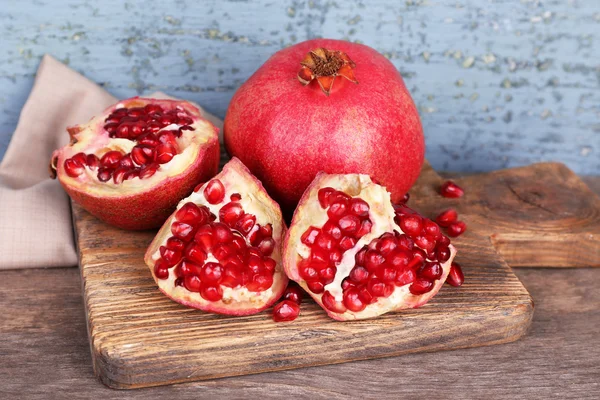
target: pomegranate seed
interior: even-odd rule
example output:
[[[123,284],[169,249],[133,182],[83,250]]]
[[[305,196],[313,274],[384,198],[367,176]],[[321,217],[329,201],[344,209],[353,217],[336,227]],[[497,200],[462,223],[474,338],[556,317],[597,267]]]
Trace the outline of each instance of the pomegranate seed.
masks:
[[[388,297],[392,294],[394,289],[392,285],[387,285],[383,282],[376,278],[371,278],[367,284],[367,288],[370,293],[375,297]]]
[[[118,167],[113,173],[113,180],[115,184],[119,184],[123,182],[125,174],[129,171],[129,169],[122,167]]]
[[[346,308],[351,311],[356,312],[360,312],[366,308],[366,304],[362,301],[358,295],[358,290],[351,288],[344,292],[343,297],[343,302]]]
[[[318,199],[320,204],[323,209],[327,208],[330,204],[329,205],[329,200],[330,196],[336,192],[333,188],[327,187],[328,188],[323,188],[319,190],[318,195]]]
[[[441,265],[437,262],[427,262],[423,268],[419,270],[419,277],[429,280],[433,281],[438,279],[442,276],[443,272]]]
[[[114,136],[119,125],[118,122],[109,122],[104,125],[104,129],[108,132],[110,137],[112,137]],[[109,120],[107,117],[107,121]]]
[[[266,224],[268,225],[260,226],[260,233],[264,236],[272,236],[273,232],[273,229],[271,224]]]
[[[111,170],[107,168],[99,168],[97,176],[100,182],[106,182],[111,178],[112,174],[112,170]]]
[[[375,274],[378,278],[387,283],[392,282],[395,280],[397,274],[396,270],[390,267],[384,267],[378,269]]]
[[[73,156],[72,157],[73,160],[84,166],[87,164],[87,157],[85,153],[81,152],[79,153],[78,153]]]
[[[363,287],[359,288],[358,291],[358,296],[361,301],[366,304],[370,304],[376,301],[376,299],[368,290],[364,285]]]
[[[159,142],[165,144],[169,144],[175,147],[177,146],[177,138],[174,132],[172,131],[163,131],[158,137]]]
[[[208,221],[203,220],[204,214],[200,210],[198,206],[192,202],[187,202],[176,212],[175,217],[177,221],[184,222],[190,224],[202,224]]]
[[[447,237],[443,235],[441,235],[440,239],[438,241],[438,245],[443,246],[449,246],[450,242],[450,239]]]
[[[201,265],[206,261],[207,255],[200,244],[193,242],[186,247],[185,251],[185,255],[186,259],[188,259]]]
[[[418,215],[403,215],[400,220],[400,226],[403,232],[410,236],[415,236],[420,234],[423,225],[422,220]]]
[[[115,168],[122,157],[123,156],[121,152],[117,151],[109,151],[101,157],[100,162],[101,166],[107,168]]]
[[[440,237],[441,233],[439,226],[434,222],[428,219],[424,219],[423,228],[424,231],[426,236],[435,240],[436,240]]]
[[[405,204],[409,201],[410,197],[410,195],[407,191],[407,193],[405,193],[403,197],[400,201],[399,203],[401,204]]]
[[[414,295],[421,295],[429,292],[433,289],[434,285],[433,282],[427,280],[421,279],[417,279],[417,280],[413,282],[409,288],[409,291]]]
[[[330,261],[336,265],[340,262],[341,262],[343,255],[342,251],[339,249],[333,249],[330,253]]]
[[[343,237],[340,241],[340,243],[339,244],[341,249],[345,251],[350,249],[354,247],[356,245],[357,241],[357,240],[351,237]]]
[[[96,169],[99,165],[100,161],[98,157],[94,154],[88,154],[86,158],[86,163],[88,167],[92,169]]]
[[[455,237],[459,236],[465,232],[467,228],[466,223],[462,221],[458,221],[449,225],[447,229],[448,235],[451,237]]]
[[[341,230],[337,224],[333,221],[328,220],[323,226],[322,228],[323,232],[327,233],[330,236],[336,241],[341,239],[342,235],[342,234]]]
[[[362,283],[367,281],[369,277],[369,271],[365,268],[361,266],[355,266],[350,272],[349,276],[348,277],[354,282],[358,283]]]
[[[449,225],[457,220],[458,215],[456,211],[456,210],[451,208],[446,210],[442,212],[436,217],[436,221],[440,226],[445,227],[449,226]]]
[[[171,226],[171,231],[174,236],[186,242],[191,241],[194,236],[195,232],[195,228],[191,225],[183,222],[174,222]]]
[[[328,291],[325,291],[323,294],[321,299],[324,306],[331,311],[338,313],[342,313],[346,311],[346,309],[343,304],[336,301],[334,296]]]
[[[397,249],[387,257],[387,261],[389,265],[397,269],[401,269],[407,266],[411,258],[411,254],[406,251],[401,249]]]
[[[176,265],[181,260],[182,256],[182,255],[181,251],[177,251],[164,246],[160,246],[159,250],[162,258],[165,262],[167,265],[172,266]]]
[[[201,297],[209,301],[213,301],[213,302],[221,300],[223,295],[222,290],[219,285],[201,285],[200,289],[200,293]]]
[[[235,229],[239,230],[241,232],[246,235],[254,228],[256,220],[255,216],[251,214],[245,214],[236,222],[235,227]]]
[[[303,291],[298,286],[290,284],[284,293],[283,298],[285,300],[290,300],[300,305],[303,297]]]
[[[318,236],[316,240],[316,245],[320,248],[327,251],[331,251],[335,245],[334,240],[330,236],[323,232],[321,232]]]
[[[150,177],[154,175],[158,169],[160,165],[153,163],[152,164],[148,164],[142,167],[139,174],[139,178],[141,179],[145,179]]]
[[[193,263],[186,259],[185,258],[177,268],[179,271],[181,276],[192,276],[190,275],[198,276],[200,273],[201,269],[200,265]]]
[[[230,196],[230,200],[233,201],[241,201],[242,198],[240,194],[238,193],[234,193]]]
[[[158,138],[151,132],[149,132],[137,138],[137,141],[139,145],[150,147],[152,148],[157,146],[159,143]]]
[[[144,145],[137,145],[132,148],[131,153],[131,158],[136,164],[141,166],[146,164],[154,159],[155,150],[151,147]]]
[[[223,201],[225,194],[225,189],[221,181],[217,179],[212,179],[214,180],[209,181],[206,186],[203,193],[207,201],[211,204],[217,204]]]
[[[353,198],[352,200],[351,198],[350,209],[351,213],[359,217],[367,217],[369,214],[370,207],[368,203],[363,200],[359,198]]]
[[[350,288],[352,288],[356,287],[356,284],[347,278],[342,281],[342,285],[341,286],[344,291]]]
[[[275,246],[275,242],[274,239],[270,238],[265,238],[259,243],[258,247],[261,252],[266,256],[270,256],[273,252]]]
[[[411,269],[406,269],[396,275],[395,282],[394,282],[396,286],[403,286],[412,283],[416,279],[416,275],[414,271]]]
[[[200,292],[201,288],[201,282],[198,276],[192,275],[186,275],[184,278],[184,286],[188,291],[193,292]]]
[[[433,240],[426,236],[418,236],[414,238],[414,240],[415,244],[419,247],[427,252],[431,251],[435,248],[436,244],[435,240]]]
[[[338,220],[345,215],[348,209],[348,201],[342,198],[338,198],[330,205],[327,211],[328,217],[334,220]]]
[[[167,279],[169,275],[168,266],[163,260],[158,260],[155,265],[154,268],[154,275],[159,279]]]
[[[64,161],[64,168],[67,175],[74,178],[79,176],[84,172],[85,168],[82,164],[72,158],[70,158]]]
[[[162,143],[156,147],[156,160],[159,164],[163,164],[167,163],[173,159],[177,152],[174,146],[170,144],[166,144]]]
[[[236,248],[231,244],[218,244],[213,247],[212,251],[213,255],[218,261],[223,262],[230,258],[231,256],[235,255],[236,251]]]
[[[308,289],[312,292],[316,294],[319,294],[323,292],[324,290],[324,286],[322,282],[318,281],[314,281],[312,282],[308,282],[307,285]]]
[[[372,222],[368,219],[363,221],[362,220],[361,227],[359,230],[355,235],[356,238],[360,238],[365,235],[371,232],[372,224]]]
[[[354,215],[350,214],[342,217],[338,222],[338,224],[342,232],[347,235],[351,235],[357,232],[360,227],[361,223],[360,219]]]
[[[329,284],[329,283],[333,282],[334,278],[335,278],[336,270],[334,267],[329,267],[322,269],[319,273],[320,281],[325,285]]]
[[[375,269],[384,263],[385,263],[385,259],[381,254],[374,250],[371,250],[371,249],[366,252],[365,257],[365,267],[370,271],[375,271]]]
[[[276,305],[273,309],[273,320],[276,322],[289,322],[295,320],[298,316],[300,312],[300,308],[298,304],[290,300],[284,300]]]
[[[124,178],[124,180],[129,180],[134,178],[139,177],[140,171],[140,169],[139,168],[135,168],[130,170],[129,170],[125,173]]]
[[[268,289],[272,286],[273,282],[273,276],[267,272],[266,274],[262,274],[254,275],[251,282],[246,285],[247,289],[252,292],[259,292],[264,291]]]
[[[302,262],[299,267],[299,273],[302,278],[307,281],[311,281],[318,278],[318,273],[316,269],[314,268],[305,260],[305,262]]]
[[[175,117],[174,117],[170,115],[164,115],[160,117],[158,122],[164,127],[172,124],[175,122]]]
[[[216,263],[212,262],[208,262],[202,267],[201,271],[200,278],[202,282],[208,282],[218,284],[222,278],[223,272],[223,268],[221,264]]]
[[[320,231],[319,229],[312,226],[311,225],[304,233],[301,237],[301,242],[304,244],[308,246],[312,246],[315,242],[318,235],[319,235]]]
[[[167,241],[166,243],[166,247],[173,250],[179,251],[183,251],[185,247],[185,243],[181,240],[174,237],[170,237]]]
[[[231,227],[234,227],[237,222],[244,213],[242,206],[236,202],[231,202],[224,205],[219,211],[219,217],[220,221],[226,224]]]
[[[462,285],[464,281],[464,276],[460,264],[456,263],[457,262],[452,262],[449,274],[446,280],[446,283],[451,284],[449,285],[457,287]]]
[[[147,104],[144,108],[145,113],[149,114],[158,112],[162,112],[163,110],[161,106],[156,104]]]
[[[269,271],[272,274],[274,271],[276,267],[276,261],[273,259],[269,257],[266,257],[264,260],[264,264],[265,270]]]
[[[455,183],[452,181],[447,181],[442,184],[442,185],[440,189],[440,193],[443,197],[450,198],[459,198],[463,196],[464,192],[464,190]]]
[[[386,256],[391,253],[391,252],[397,248],[397,243],[395,237],[392,235],[384,237],[380,239],[377,243],[376,249],[383,255]]]
[[[444,246],[439,244],[436,248],[436,254],[435,254],[438,261],[442,262],[442,263],[446,261],[450,258],[451,253],[448,246]]]

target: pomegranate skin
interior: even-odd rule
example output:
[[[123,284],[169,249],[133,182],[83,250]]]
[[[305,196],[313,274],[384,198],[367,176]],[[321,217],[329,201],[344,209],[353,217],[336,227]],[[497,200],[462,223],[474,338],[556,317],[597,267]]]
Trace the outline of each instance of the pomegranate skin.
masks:
[[[394,202],[399,201],[417,179],[424,160],[425,146],[422,128],[417,110],[399,72],[384,56],[368,46],[338,40],[316,39],[297,44],[276,53],[241,86],[232,99],[224,122],[224,140],[227,151],[241,160],[264,184],[271,196],[280,203],[286,213],[290,215],[303,193],[318,172],[335,173],[361,173],[370,175],[390,191]],[[315,80],[304,87],[296,78],[301,62],[307,53],[320,47],[343,52],[355,63],[354,72],[358,85],[340,76],[335,79],[330,95],[325,95]]]

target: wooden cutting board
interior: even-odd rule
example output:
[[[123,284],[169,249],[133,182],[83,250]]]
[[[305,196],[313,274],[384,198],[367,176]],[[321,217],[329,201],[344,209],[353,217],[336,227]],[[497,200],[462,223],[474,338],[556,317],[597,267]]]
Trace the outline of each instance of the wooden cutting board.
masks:
[[[387,314],[377,319],[344,323],[333,321],[310,299],[303,302],[300,318],[291,323],[273,323],[268,310],[253,316],[231,317],[205,313],[179,305],[159,292],[142,258],[155,232],[128,232],[107,226],[74,204],[73,211],[94,371],[103,383],[114,388],[135,388],[391,356],[409,353],[455,349],[504,343],[516,340],[525,334],[533,316],[533,302],[529,294],[493,246],[489,236],[496,231],[493,241],[505,256],[519,265],[529,260],[538,260],[533,253],[551,254],[543,260],[569,263],[571,252],[555,246],[565,238],[555,227],[568,222],[572,227],[565,236],[577,240],[598,231],[598,198],[577,202],[570,196],[551,196],[543,191],[528,192],[528,182],[539,185],[540,175],[557,184],[569,183],[569,188],[587,193],[574,174],[557,164],[545,164],[460,179],[467,193],[461,200],[442,199],[436,192],[442,180],[427,163],[408,203],[430,217],[449,205],[456,206],[469,227],[467,233],[453,241],[459,250],[457,261],[462,263],[466,278],[461,289],[445,285],[436,297],[421,309]],[[579,256],[573,265],[598,261],[598,244],[587,249],[591,255]],[[580,204],[588,207],[582,211],[575,210]],[[553,226],[546,214],[554,215]],[[546,243],[545,251],[538,246]]]

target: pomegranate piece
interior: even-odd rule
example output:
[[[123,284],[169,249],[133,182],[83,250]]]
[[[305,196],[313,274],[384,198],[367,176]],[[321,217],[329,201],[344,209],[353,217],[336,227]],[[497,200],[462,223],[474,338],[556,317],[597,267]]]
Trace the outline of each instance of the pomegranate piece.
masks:
[[[72,199],[98,218],[115,226],[127,229],[146,229],[159,227],[168,217],[182,198],[190,193],[198,181],[206,181],[217,173],[220,153],[217,130],[212,124],[202,118],[199,110],[193,104],[183,101],[150,99],[136,97],[117,103],[87,123],[69,128],[71,143],[53,153],[50,167],[53,177],[58,177],[61,184]]]
[[[273,317],[274,321],[279,322],[289,322],[295,320],[298,316],[300,312],[299,304],[293,301],[289,300],[284,300],[276,305],[273,309]]]
[[[222,172],[181,201],[177,209],[167,220],[147,250],[145,260],[160,290],[173,300],[187,306],[221,314],[240,315],[254,314],[271,306],[283,293],[289,281],[283,270],[281,251],[282,239],[286,229],[279,207],[267,194],[260,182],[255,179],[238,159],[234,158],[224,167]],[[291,287],[285,297],[300,302],[301,296],[300,288],[295,292]],[[228,201],[234,193],[236,202]]]
[[[425,146],[423,132],[417,110],[397,69],[385,56],[365,45],[340,40],[314,39],[290,46],[275,53],[237,90],[230,103],[224,123],[224,142],[229,154],[240,158],[265,185],[287,215],[291,215],[306,188],[320,171],[339,174],[351,171],[370,175],[391,191],[393,202],[399,202],[418,178],[424,160]],[[261,109],[256,108],[256,98],[261,98]]]
[[[455,183],[452,181],[445,181],[440,188],[440,193],[443,197],[450,198],[459,198],[463,196],[464,194],[464,190]]]
[[[377,316],[390,311],[421,306],[431,299],[440,289],[447,277],[456,251],[447,237],[442,234],[438,225],[403,204],[392,206],[389,194],[384,187],[374,183],[367,175],[328,175],[320,172],[304,194],[297,208],[284,242],[283,261],[286,273],[312,296],[333,319],[340,320],[364,319]]]
[[[452,237],[457,237],[461,235],[466,231],[467,227],[465,222],[461,221],[456,221],[458,222],[451,223],[447,228],[448,235]]]
[[[456,221],[457,221],[458,215],[456,211],[456,210],[451,208],[446,210],[442,212],[437,216],[435,220],[438,225],[443,227],[447,227],[452,223]]]
[[[283,295],[283,299],[286,300],[290,300],[298,304],[301,304],[303,296],[303,292],[301,288],[297,286],[297,285],[290,282],[290,283],[285,291]]]
[[[452,262],[451,266],[450,271],[446,280],[446,281],[449,285],[457,287],[462,285],[464,281],[464,277],[461,265],[456,262]]]

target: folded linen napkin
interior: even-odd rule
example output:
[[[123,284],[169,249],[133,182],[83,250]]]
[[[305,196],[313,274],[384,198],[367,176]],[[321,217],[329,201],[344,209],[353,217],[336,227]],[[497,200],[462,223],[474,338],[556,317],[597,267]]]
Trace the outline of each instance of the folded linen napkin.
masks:
[[[48,165],[52,151],[68,142],[67,126],[83,123],[118,100],[96,84],[46,54],[40,63],[32,91],[22,110],[16,129],[0,166],[0,269],[77,266],[77,257],[74,245],[70,205],[67,196],[58,181],[49,178]],[[202,110],[204,116],[221,129],[222,121]],[[161,93],[153,93],[146,97],[169,97]]]

